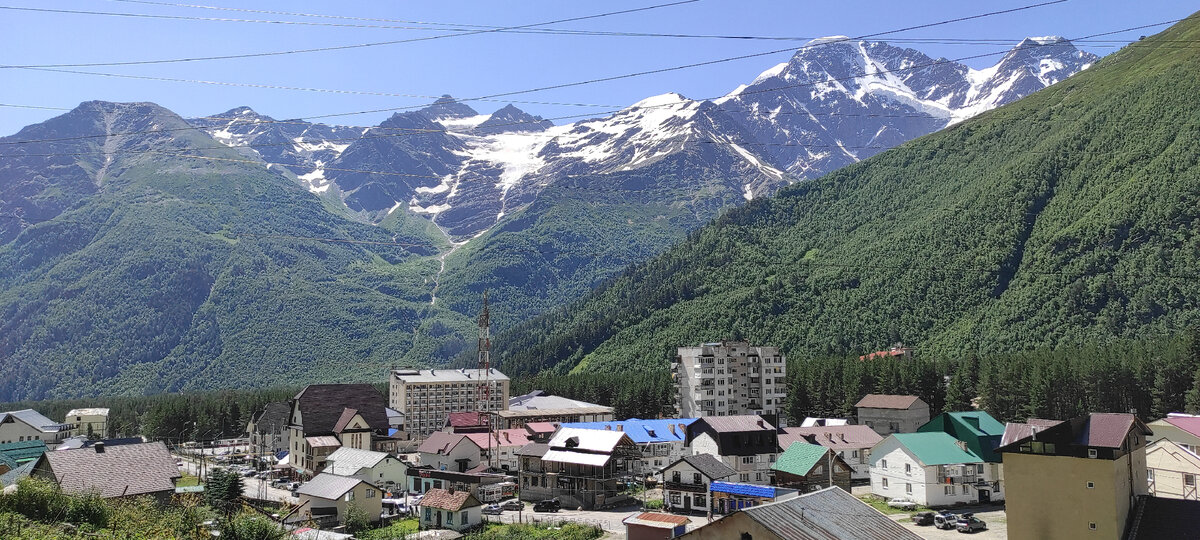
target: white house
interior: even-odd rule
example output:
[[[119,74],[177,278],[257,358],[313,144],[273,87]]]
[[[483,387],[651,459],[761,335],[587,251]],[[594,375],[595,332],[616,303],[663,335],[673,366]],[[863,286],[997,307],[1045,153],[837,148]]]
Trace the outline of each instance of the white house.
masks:
[[[435,488],[425,493],[418,506],[418,512],[421,529],[437,529],[444,528],[459,531],[467,530],[477,526],[482,522],[482,505],[477,498],[466,491],[447,490]]]
[[[464,472],[475,467],[481,463],[485,450],[471,437],[464,433],[438,432],[431,434],[418,448],[420,465],[430,466],[435,469],[456,472]]]
[[[16,411],[0,412],[0,443],[9,443],[40,440],[52,449],[70,435],[73,425],[55,422],[30,408]]]
[[[324,472],[332,474],[364,480],[389,491],[403,490],[407,484],[407,472],[408,464],[396,457],[386,453],[343,447],[328,456]]]
[[[966,448],[966,444],[943,432],[890,434],[870,451],[870,465],[871,493],[886,498],[907,497],[920,504],[933,507],[981,502],[978,487],[985,486],[991,500],[1002,500],[1004,496],[1000,478],[990,478],[992,468],[985,468],[985,460]]]
[[[354,505],[365,511],[373,523],[377,522],[382,511],[383,493],[378,487],[361,479],[345,477],[322,472],[299,487],[297,493],[300,503],[300,512],[303,517],[315,520],[330,519],[344,524],[349,506]]]

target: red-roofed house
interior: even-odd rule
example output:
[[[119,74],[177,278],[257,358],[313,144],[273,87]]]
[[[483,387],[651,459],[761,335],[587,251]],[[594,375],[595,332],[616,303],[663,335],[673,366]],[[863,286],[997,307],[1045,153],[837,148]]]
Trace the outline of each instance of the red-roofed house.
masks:
[[[859,424],[869,426],[877,433],[883,437],[893,433],[912,433],[930,420],[930,412],[929,405],[916,396],[901,395],[867,394],[856,405]]]
[[[1172,413],[1168,417],[1152,422],[1147,425],[1154,431],[1153,440],[1166,439],[1177,444],[1194,453],[1200,454],[1200,416],[1185,415],[1177,413]]]
[[[425,493],[418,506],[421,529],[442,528],[463,531],[480,525],[482,521],[482,504],[470,492],[461,490],[447,490],[434,488]]]
[[[640,512],[629,516],[622,521],[626,526],[626,539],[631,540],[669,540],[686,533],[686,526],[691,520],[686,517],[668,514],[645,512]]]
[[[912,358],[913,353],[913,349],[909,347],[905,347],[901,342],[885,350],[873,352],[859,357],[859,360],[866,360],[876,358],[894,358],[901,357],[907,359]]]

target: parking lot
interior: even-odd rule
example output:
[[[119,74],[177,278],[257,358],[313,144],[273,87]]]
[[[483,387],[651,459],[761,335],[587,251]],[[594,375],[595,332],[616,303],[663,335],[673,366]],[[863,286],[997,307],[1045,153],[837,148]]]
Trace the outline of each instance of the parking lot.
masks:
[[[969,534],[960,533],[955,530],[940,530],[930,526],[918,526],[906,517],[910,514],[895,514],[891,516],[913,532],[926,539],[960,539],[969,538],[982,540],[987,539],[1003,540],[1007,538],[1007,525],[1006,516],[1003,506],[990,505],[975,507],[964,507],[953,511],[958,512],[974,512],[976,517],[986,522],[988,526],[986,530]]]

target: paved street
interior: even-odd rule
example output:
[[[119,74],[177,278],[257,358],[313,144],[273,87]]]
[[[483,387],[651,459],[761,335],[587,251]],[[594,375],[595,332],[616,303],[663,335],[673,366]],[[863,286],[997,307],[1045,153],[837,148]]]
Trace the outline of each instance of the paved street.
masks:
[[[977,517],[987,523],[988,529],[968,535],[954,530],[940,530],[930,526],[917,526],[910,520],[904,520],[910,514],[895,514],[891,516],[903,525],[923,538],[930,539],[963,539],[967,538],[989,540],[1003,540],[1007,538],[1007,527],[1006,514],[1002,506],[989,505],[980,507],[964,507],[954,512],[974,512]]]
[[[506,511],[500,516],[489,515],[484,517],[489,520],[507,523],[517,523],[519,518],[524,523],[537,522],[553,523],[566,522],[572,522],[596,526],[610,533],[619,533],[619,537],[624,538],[625,527],[622,521],[630,515],[641,511],[639,506],[635,505],[607,510],[570,510],[564,509],[557,512],[532,512],[532,505],[527,504],[525,512]],[[691,521],[686,528],[690,531],[707,523],[707,519],[703,516],[688,516]]]
[[[271,486],[268,481],[252,478],[243,478],[243,495],[249,498],[294,503],[298,503],[298,498],[292,496],[289,491]],[[200,469],[199,459],[189,456],[175,456],[183,460],[181,471],[199,477]],[[208,467],[214,466],[210,461]]]

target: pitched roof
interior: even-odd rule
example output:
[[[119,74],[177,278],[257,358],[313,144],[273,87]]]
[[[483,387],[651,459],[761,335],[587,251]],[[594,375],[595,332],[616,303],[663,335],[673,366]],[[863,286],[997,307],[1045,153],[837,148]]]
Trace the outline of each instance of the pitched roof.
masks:
[[[558,429],[558,423],[552,422],[532,422],[526,424],[526,429],[533,433],[552,433]]]
[[[486,426],[487,422],[480,419],[480,413],[476,411],[470,412],[461,412],[449,413],[446,425],[453,427],[473,427]]]
[[[1063,422],[1059,420],[1053,420],[1032,418],[1023,423],[1011,422],[1007,423],[1001,441],[1000,446],[1006,446],[1021,439],[1031,436],[1035,428],[1039,431],[1050,428]]]
[[[588,408],[608,408],[601,405],[570,399],[565,397],[549,395],[540,390],[535,390],[527,394],[511,397],[509,401],[509,410],[535,410]]]
[[[271,432],[280,430],[284,428],[288,425],[291,410],[289,405],[285,402],[272,402],[266,404],[256,415],[253,421],[259,431],[266,432]]]
[[[163,442],[146,443],[104,447],[101,452],[98,447],[45,453],[38,462],[37,469],[49,468],[64,491],[77,493],[94,490],[104,497],[129,496],[175,490],[174,480],[182,476]]]
[[[418,447],[418,451],[425,453],[446,455],[456,446],[465,439],[469,441],[479,449],[486,448],[486,439],[483,439],[485,446],[480,446],[479,443],[469,436],[474,434],[443,432],[434,432]],[[478,434],[486,437],[488,434]]]
[[[784,428],[778,436],[778,441],[780,448],[786,449],[796,442],[806,442],[818,444],[836,450],[851,450],[871,447],[883,440],[882,436],[866,425],[843,425],[841,426],[807,427],[792,427]]]
[[[908,409],[918,402],[923,403],[918,397],[910,395],[866,394],[854,407],[859,408],[903,409]]]
[[[1076,437],[1075,443],[1091,447],[1120,448],[1129,432],[1137,424],[1142,424],[1134,415],[1126,413],[1090,413],[1088,420]],[[1147,435],[1150,429],[1146,429]]]
[[[1005,425],[1001,423],[985,411],[963,411],[961,412],[949,412],[941,413],[956,422],[956,424],[965,428],[975,435],[982,436],[1002,435],[1005,430]]]
[[[688,518],[683,516],[649,512],[641,512],[630,515],[621,522],[627,525],[639,525],[660,528],[673,529],[677,527],[686,525],[692,521]]]
[[[632,418],[624,421],[563,423],[562,427],[603,430],[610,431],[623,431],[636,443],[641,444],[663,442],[683,442],[686,438],[687,426],[696,421],[694,418],[682,419],[663,419],[645,420]]]
[[[326,472],[347,476],[355,475],[360,469],[373,467],[388,458],[389,454],[385,453],[346,447],[341,447],[327,457],[327,463]]]
[[[830,487],[783,501],[764,504],[744,509],[741,513],[753,520],[779,537],[786,540],[832,539],[847,540],[918,540],[922,538],[838,487]]]
[[[308,386],[294,397],[300,410],[304,431],[308,435],[316,435],[334,433],[336,424],[347,408],[356,409],[372,429],[381,430],[386,429],[389,425],[386,412],[386,398],[371,384],[316,384]]]
[[[696,454],[684,456],[679,460],[667,467],[669,468],[680,462],[684,462],[694,468],[703,475],[711,480],[717,480],[731,476],[737,471],[711,454],[704,454]]]
[[[36,461],[31,461],[17,467],[13,468],[7,472],[0,475],[0,488],[16,484],[20,480],[30,476],[36,464]]]
[[[18,463],[22,463],[35,460],[48,450],[44,441],[38,440],[32,441],[22,441],[0,444],[0,455],[4,455]]]
[[[357,409],[349,408],[345,408],[340,416],[334,425],[334,432],[340,433],[343,432],[358,413]],[[368,424],[367,428],[371,428]]]
[[[774,470],[785,472],[799,476],[806,476],[816,464],[824,460],[831,450],[824,446],[799,442],[792,444],[782,453],[771,467]]]
[[[955,438],[943,432],[930,432],[926,433],[918,433],[892,434],[888,436],[897,439],[906,448],[925,466],[970,463],[982,463],[984,459],[968,450],[961,449]]]
[[[368,483],[360,479],[323,472],[303,484],[297,490],[298,494],[329,500],[336,500],[356,487],[359,483]]]
[[[775,498],[777,491],[777,487],[740,483],[736,483],[713,481],[710,485],[710,491],[715,492],[758,497],[771,498]]]
[[[548,449],[548,445],[544,443],[529,443],[515,452],[515,455],[522,456],[540,457],[544,456]]]
[[[1168,423],[1178,428],[1195,436],[1200,437],[1200,417],[1191,416],[1193,417],[1168,417],[1163,419]]]
[[[569,463],[596,466],[601,466],[608,463],[619,446],[634,444],[627,435],[621,432],[617,432],[572,428],[560,428],[548,443],[548,451],[541,457],[545,461]]]
[[[469,491],[462,490],[450,491],[438,488],[434,488],[429,490],[425,493],[418,506],[423,507],[427,507],[451,511],[458,511],[463,509],[482,505]]]
[[[316,436],[304,437],[309,446],[316,448],[335,447],[341,446],[340,442],[336,437],[329,435],[322,436]]]
[[[1200,501],[1157,497],[1143,495],[1139,497],[1130,519],[1132,526],[1125,538],[1127,540],[1148,540],[1196,538],[1196,516],[1200,515]]]
[[[917,429],[916,432],[944,432],[967,444],[971,451],[988,462],[997,463],[1001,462],[1001,456],[994,450],[1000,446],[1005,429],[1005,425],[996,420],[987,413],[982,411],[964,411],[962,412],[945,412],[938,415]]]
[[[757,415],[735,415],[731,416],[705,416],[695,420],[693,424],[697,422],[702,422],[714,431],[719,433],[728,432],[762,431],[766,430],[773,431],[776,429],[772,424],[761,417]]]
[[[56,422],[31,409],[23,409],[23,410],[0,412],[0,423],[6,421],[9,417],[21,421],[34,428],[47,433],[54,433],[68,429],[72,426],[67,424]]]

